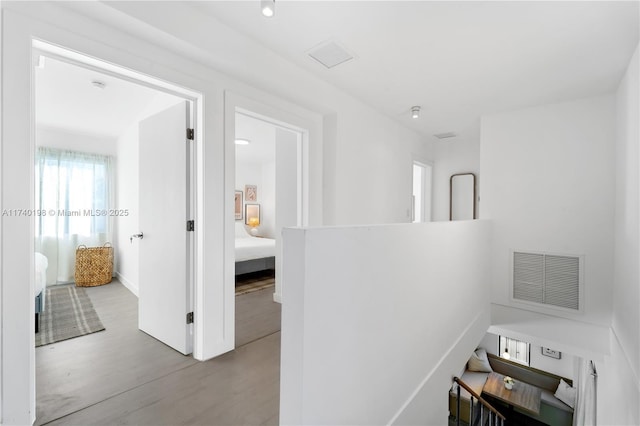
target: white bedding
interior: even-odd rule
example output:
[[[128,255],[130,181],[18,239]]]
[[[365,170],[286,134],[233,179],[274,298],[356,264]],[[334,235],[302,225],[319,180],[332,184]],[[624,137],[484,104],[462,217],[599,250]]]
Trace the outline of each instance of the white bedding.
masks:
[[[46,257],[40,253],[36,251],[34,262],[36,272],[35,275],[35,297],[42,292],[41,300],[42,304],[41,309],[44,310],[45,304],[45,292],[43,291],[46,287],[46,277],[48,265],[48,261]]]
[[[241,222],[236,222],[235,233],[236,233],[235,246],[235,260],[236,262],[275,256],[275,239],[254,237],[248,234],[244,226]]]
[[[235,262],[268,257],[275,256],[275,240],[267,238],[250,237],[248,238],[244,238],[236,239],[236,244],[235,251],[236,255]]]

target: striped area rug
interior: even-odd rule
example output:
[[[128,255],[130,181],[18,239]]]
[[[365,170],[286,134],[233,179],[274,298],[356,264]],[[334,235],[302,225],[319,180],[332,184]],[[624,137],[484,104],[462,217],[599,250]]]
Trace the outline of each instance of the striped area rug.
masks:
[[[275,286],[275,273],[271,269],[266,271],[261,271],[254,273],[247,274],[236,276],[235,294],[237,296],[254,292],[270,287]]]
[[[40,329],[36,336],[36,346],[42,346],[96,332],[105,330],[84,288],[69,285],[60,285],[47,287],[45,311],[40,314]]]

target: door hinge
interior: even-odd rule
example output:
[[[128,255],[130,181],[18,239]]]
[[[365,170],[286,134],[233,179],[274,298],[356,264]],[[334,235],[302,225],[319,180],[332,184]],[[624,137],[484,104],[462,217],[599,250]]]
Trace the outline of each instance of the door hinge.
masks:
[[[186,320],[187,324],[191,324],[194,323],[194,313],[192,312],[188,312],[186,316]]]
[[[192,128],[188,128],[186,129],[187,139],[190,140],[194,140],[194,129]]]
[[[195,227],[194,220],[188,220],[187,223],[187,231],[189,232],[193,232]]]

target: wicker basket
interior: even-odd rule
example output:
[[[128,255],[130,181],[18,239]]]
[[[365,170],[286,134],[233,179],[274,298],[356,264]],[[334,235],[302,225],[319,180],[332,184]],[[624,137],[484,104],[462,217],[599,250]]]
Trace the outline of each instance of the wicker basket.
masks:
[[[78,246],[76,251],[75,274],[75,280],[76,286],[85,287],[92,287],[106,284],[112,282],[113,264],[113,248],[110,243],[105,243],[103,247],[87,247],[83,245]]]

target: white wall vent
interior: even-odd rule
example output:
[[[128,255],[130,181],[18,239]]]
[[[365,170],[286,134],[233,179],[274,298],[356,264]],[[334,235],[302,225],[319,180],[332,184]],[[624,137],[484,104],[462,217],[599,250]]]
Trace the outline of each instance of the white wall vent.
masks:
[[[354,55],[349,52],[335,41],[327,41],[313,48],[307,52],[309,56],[320,63],[328,69],[330,69],[338,65],[354,59]]]
[[[580,310],[581,306],[582,280],[582,256],[556,255],[541,253],[530,253],[513,251],[513,277],[512,296],[514,300],[574,310]]]

